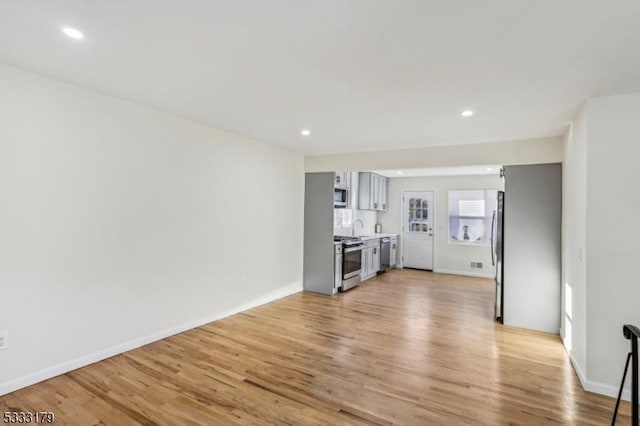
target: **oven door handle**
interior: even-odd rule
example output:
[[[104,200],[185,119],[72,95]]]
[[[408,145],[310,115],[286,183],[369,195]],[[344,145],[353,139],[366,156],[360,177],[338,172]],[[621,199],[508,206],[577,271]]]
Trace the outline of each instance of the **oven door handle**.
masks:
[[[348,247],[344,248],[343,252],[346,253],[357,251],[361,251],[363,247],[363,246],[359,245],[361,246],[353,247]]]

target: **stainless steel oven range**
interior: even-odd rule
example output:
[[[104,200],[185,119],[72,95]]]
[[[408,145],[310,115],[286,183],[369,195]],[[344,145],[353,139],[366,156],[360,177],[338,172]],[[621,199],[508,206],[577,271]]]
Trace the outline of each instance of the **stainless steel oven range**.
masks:
[[[362,252],[363,244],[358,237],[335,237],[334,239],[342,242],[343,247],[342,254],[342,285],[340,289],[342,291],[346,291],[360,284],[360,279],[362,267]]]

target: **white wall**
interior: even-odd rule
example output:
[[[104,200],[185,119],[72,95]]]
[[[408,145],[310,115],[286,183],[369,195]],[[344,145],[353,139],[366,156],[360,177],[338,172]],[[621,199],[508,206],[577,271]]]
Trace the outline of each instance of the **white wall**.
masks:
[[[12,347],[0,353],[0,394],[69,369],[247,307],[302,289],[302,254],[304,175],[302,156],[80,88],[0,65],[0,298],[0,330],[10,329]]]
[[[435,217],[434,264],[434,270],[438,272],[454,273],[472,275],[494,276],[494,269],[491,263],[491,254],[489,246],[478,246],[458,244],[449,242],[448,233],[448,190],[489,189],[503,190],[504,186],[501,178],[496,175],[484,175],[480,176],[458,176],[389,178],[388,191],[388,211],[378,213],[378,220],[381,224],[384,233],[401,233],[401,223],[402,219],[401,200],[403,190],[434,190]],[[469,266],[471,261],[483,263],[483,269],[473,269]]]
[[[552,138],[445,146],[433,146],[420,148],[376,151],[305,156],[305,172],[317,172],[341,170],[376,170],[439,167],[490,165],[501,164],[505,165],[557,163],[563,160],[563,141],[562,137]]]
[[[587,365],[586,359],[587,323],[587,290],[585,261],[586,251],[586,210],[587,188],[587,117],[586,106],[583,106],[574,120],[565,137],[565,158],[563,164],[563,214],[562,257],[563,261],[561,333],[565,346],[582,381],[586,381]]]
[[[622,337],[622,324],[627,323],[640,325],[640,280],[636,269],[640,258],[640,166],[640,93],[636,94],[598,98],[588,100],[587,137],[587,158],[586,237],[587,261],[586,265],[587,283],[587,373],[588,380],[616,387],[619,383],[626,354],[629,350],[629,342]]]
[[[637,162],[640,157],[640,93],[589,99],[579,112],[565,141],[563,234],[564,246],[563,266],[565,298],[564,315],[571,306],[572,322],[565,319],[562,331],[565,343],[584,387],[591,391],[616,396],[629,344],[622,336],[622,327],[624,323],[640,324],[640,288],[636,266],[640,257],[640,240],[637,236],[638,214],[640,210],[640,169]],[[625,395],[629,399],[628,386]]]

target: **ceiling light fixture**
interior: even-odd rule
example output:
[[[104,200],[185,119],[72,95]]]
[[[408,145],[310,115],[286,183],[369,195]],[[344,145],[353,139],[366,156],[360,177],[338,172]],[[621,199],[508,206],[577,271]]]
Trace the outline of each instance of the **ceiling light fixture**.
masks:
[[[64,27],[61,31],[67,36],[74,39],[79,40],[85,39],[84,38],[84,34],[80,31],[74,28],[68,27]]]
[[[399,175],[402,175],[403,173],[403,171],[397,171],[398,176]]]
[[[493,168],[486,168],[486,170],[490,172],[493,171]]]
[[[301,135],[304,136],[309,136],[311,132],[310,131],[309,129],[305,129],[301,130]]]
[[[460,114],[464,117],[470,117],[474,115],[474,112],[471,110],[465,110]]]

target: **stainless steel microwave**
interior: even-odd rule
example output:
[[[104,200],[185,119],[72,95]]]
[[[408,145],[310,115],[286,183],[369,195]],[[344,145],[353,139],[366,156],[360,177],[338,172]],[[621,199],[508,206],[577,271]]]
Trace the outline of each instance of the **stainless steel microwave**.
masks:
[[[334,207],[337,208],[346,208],[348,204],[348,198],[349,194],[347,189],[339,188],[335,188],[334,191]]]

